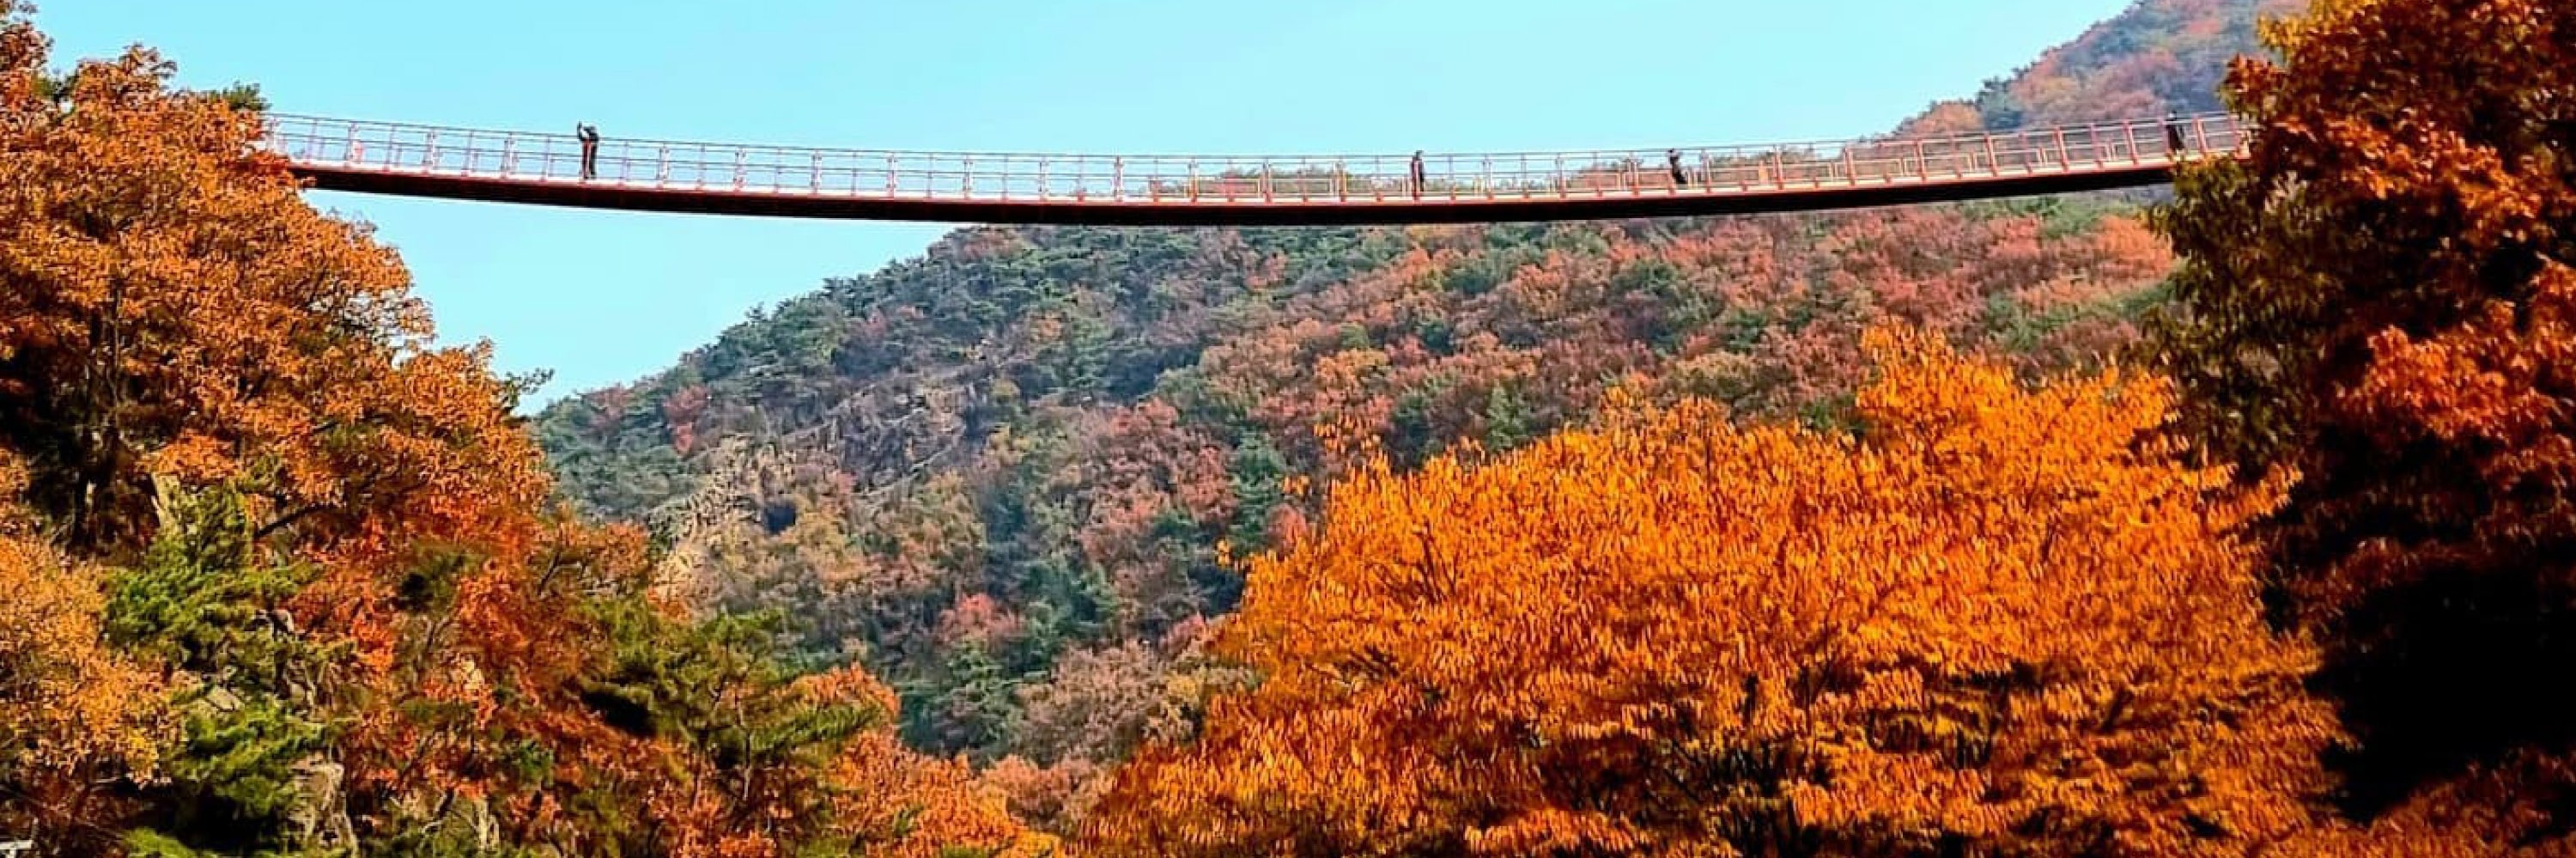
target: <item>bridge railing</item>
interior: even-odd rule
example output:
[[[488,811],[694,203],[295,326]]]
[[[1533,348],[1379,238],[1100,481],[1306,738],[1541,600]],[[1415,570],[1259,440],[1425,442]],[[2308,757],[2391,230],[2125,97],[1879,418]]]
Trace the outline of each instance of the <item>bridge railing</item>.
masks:
[[[581,145],[572,135],[460,128],[289,115],[270,116],[266,147],[305,167],[532,183],[562,183],[612,188],[943,201],[1169,204],[1427,203],[1652,195],[1766,193],[1878,184],[1953,182],[2126,168],[2237,151],[2246,137],[2234,118],[2224,113],[1958,135],[1666,149],[1424,154],[1417,188],[1409,155],[1198,156],[932,152],[811,148],[612,138],[602,141],[585,179]]]

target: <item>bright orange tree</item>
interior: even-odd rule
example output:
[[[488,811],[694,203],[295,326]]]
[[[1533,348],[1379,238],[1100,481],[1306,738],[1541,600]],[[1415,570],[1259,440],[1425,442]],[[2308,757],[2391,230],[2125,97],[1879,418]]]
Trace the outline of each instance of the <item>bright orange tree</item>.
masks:
[[[198,483],[253,478],[263,529],[299,528],[316,534],[455,537],[487,528],[476,514],[489,506],[525,507],[541,496],[542,483],[530,443],[493,404],[511,395],[477,349],[428,349],[431,327],[398,259],[356,225],[327,217],[298,200],[298,183],[276,159],[251,155],[259,119],[214,97],[175,97],[167,90],[171,65],[140,49],[113,61],[85,63],[63,86],[43,87],[44,40],[13,15],[0,48],[0,265],[0,438],[39,464],[30,499],[63,521],[83,547],[137,547],[148,533],[151,473]]]
[[[2556,0],[2320,0],[2309,14],[2268,28],[2279,62],[2244,62],[2231,75],[2232,98],[2258,131],[2247,161],[2214,163],[2185,175],[2176,204],[2157,221],[2186,258],[2164,336],[2170,369],[2188,393],[2190,422],[2214,453],[2252,467],[2291,466],[2306,475],[2268,531],[2288,615],[2317,632],[2327,656],[2323,679],[2361,747],[2348,772],[2352,808],[2372,814],[2418,789],[2464,775],[2469,782],[2441,789],[2455,798],[2508,773],[2537,807],[2564,806],[2576,791],[2576,687],[2546,671],[2576,659],[2576,409],[2576,129],[2576,5]],[[2480,833],[2502,839],[2567,827],[2563,813],[2493,814],[2517,829]]]
[[[2251,552],[2230,531],[2276,502],[2277,490],[2231,491],[2226,471],[2186,469],[2153,433],[2168,417],[2169,392],[2158,382],[2116,376],[2024,392],[2002,366],[1957,358],[1924,336],[1877,332],[1868,339],[1882,376],[1859,396],[1863,437],[1733,425],[1704,404],[1658,413],[1615,409],[1605,428],[1562,435],[1479,468],[1444,457],[1409,477],[1367,472],[1333,490],[1321,533],[1252,564],[1247,605],[1225,633],[1225,649],[1267,674],[1257,692],[1216,704],[1195,746],[1150,749],[1121,777],[1090,832],[1103,855],[1496,855],[1959,854],[2241,855],[2304,827],[2320,776],[2312,755],[2333,736],[2331,713],[2300,690],[2310,653],[2263,625]]]

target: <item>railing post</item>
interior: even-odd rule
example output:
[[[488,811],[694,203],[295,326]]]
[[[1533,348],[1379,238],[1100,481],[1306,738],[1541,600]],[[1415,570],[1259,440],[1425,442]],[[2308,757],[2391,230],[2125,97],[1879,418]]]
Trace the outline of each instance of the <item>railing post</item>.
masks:
[[[655,177],[656,187],[667,186],[670,166],[668,144],[663,144],[657,147],[657,167]]]
[[[744,189],[747,181],[746,166],[747,152],[736,148],[733,178],[733,189],[738,192]]]
[[[961,198],[971,200],[974,195],[974,181],[975,169],[974,156],[966,155],[961,158]]]
[[[1196,158],[1192,157],[1187,163],[1187,184],[1185,192],[1189,201],[1195,203],[1199,197],[1199,185]]]
[[[1039,159],[1037,176],[1038,198],[1043,202],[1050,198],[1048,178],[1049,170],[1049,159],[1043,156]]]
[[[1917,162],[1917,174],[1920,181],[1929,182],[1930,174],[1926,143],[1919,139],[1914,143],[1915,155]]]
[[[1124,172],[1123,156],[1113,157],[1113,201],[1124,202],[1124,186],[1123,182]]]
[[[1994,136],[1990,133],[1983,136],[1983,146],[1988,171],[1993,174],[1999,175],[2003,172],[1997,152]]]
[[[424,154],[421,166],[424,171],[435,171],[435,157],[437,146],[437,133],[434,128],[424,133]]]
[[[1336,159],[1334,163],[1334,184],[1336,201],[1347,202],[1348,198],[1348,180],[1349,176],[1345,162],[1341,159]]]
[[[515,134],[503,137],[502,176],[508,178],[516,174]]]
[[[2130,163],[2134,164],[2143,163],[2142,153],[2137,143],[2135,123],[2124,123],[2124,144],[2128,149]]]
[[[1259,180],[1261,195],[1265,203],[1274,202],[1273,177],[1272,165],[1266,159],[1261,166],[1261,174]]]
[[[888,197],[900,196],[900,176],[897,156],[889,151],[886,156],[886,192]],[[855,179],[852,192],[856,192]]]
[[[1479,181],[1486,199],[1491,200],[1495,197],[1492,179],[1492,161],[1490,156],[1484,156],[1481,160]]]
[[[2065,130],[2061,127],[2053,130],[2058,161],[2061,171],[2071,169],[2071,156],[2066,139]]]
[[[822,153],[813,151],[810,155],[809,194],[820,195],[822,189],[821,174]]]

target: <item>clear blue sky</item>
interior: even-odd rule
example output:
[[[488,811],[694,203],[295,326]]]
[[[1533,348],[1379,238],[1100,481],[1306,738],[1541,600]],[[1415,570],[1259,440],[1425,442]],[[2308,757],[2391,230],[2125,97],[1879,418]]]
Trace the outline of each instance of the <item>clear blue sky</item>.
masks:
[[[1582,0],[1301,0],[1266,3],[1159,0],[767,0],[730,4],[665,0],[447,0],[425,4],[335,0],[37,0],[59,64],[145,42],[179,62],[187,85],[257,82],[281,111],[430,123],[557,130],[586,119],[610,135],[896,148],[1243,153],[1580,148],[1825,138],[1878,132],[1936,99],[1965,95],[2126,6],[2126,0]],[[493,340],[505,370],[555,369],[546,397],[636,379],[741,320],[746,311],[919,252],[944,227],[611,213],[315,194],[317,204],[370,221],[404,254],[448,341]]]

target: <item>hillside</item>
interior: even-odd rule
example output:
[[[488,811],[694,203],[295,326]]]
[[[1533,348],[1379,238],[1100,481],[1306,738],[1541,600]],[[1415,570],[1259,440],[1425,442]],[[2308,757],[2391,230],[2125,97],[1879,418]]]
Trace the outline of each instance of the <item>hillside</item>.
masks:
[[[1064,772],[1123,755],[1147,733],[1187,728],[1191,701],[1225,676],[1198,654],[1205,621],[1234,609],[1243,581],[1229,562],[1308,525],[1317,483],[1345,472],[1372,446],[1407,465],[1470,442],[1500,452],[1588,418],[1614,386],[1662,399],[1699,394],[1743,415],[1838,423],[1867,371],[1856,343],[1870,323],[1901,319],[1995,351],[2029,374],[2097,364],[2134,340],[2133,316],[2158,299],[2172,256],[2137,220],[2137,196],[2103,195],[1811,216],[1403,229],[1155,230],[996,228],[959,230],[921,256],[762,311],[658,376],[562,401],[536,422],[566,496],[596,515],[648,523],[668,545],[665,585],[723,610],[784,609],[798,621],[794,644],[817,662],[858,659],[897,688],[907,741],[988,760],[1015,754]],[[2228,57],[2254,50],[2254,17],[2299,6],[2287,0],[2145,0],[2015,74],[1901,124],[1902,133],[2052,123],[2216,107],[2213,87]],[[1013,764],[1017,777],[1058,777]]]

